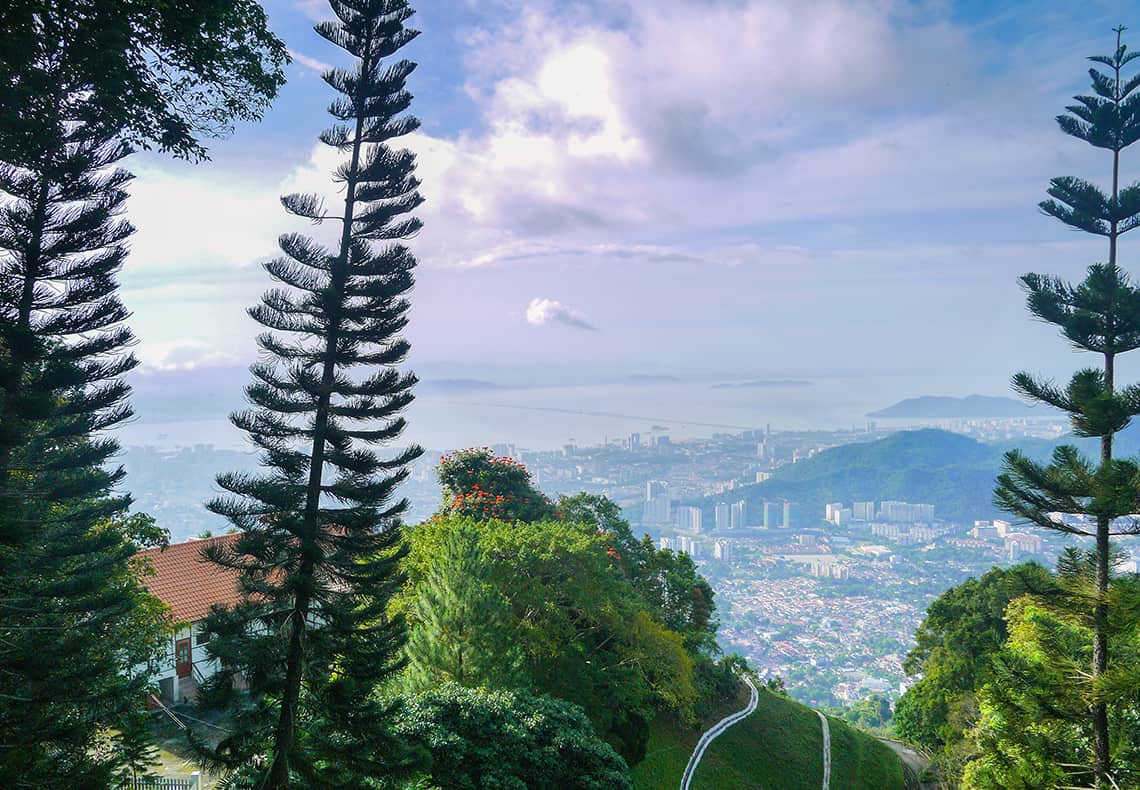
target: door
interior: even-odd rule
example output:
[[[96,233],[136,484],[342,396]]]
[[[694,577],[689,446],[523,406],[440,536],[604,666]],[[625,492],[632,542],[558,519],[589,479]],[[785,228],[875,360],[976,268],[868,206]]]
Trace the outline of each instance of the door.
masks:
[[[176,672],[178,679],[191,677],[192,671],[191,639],[178,639],[175,644],[175,656]]]

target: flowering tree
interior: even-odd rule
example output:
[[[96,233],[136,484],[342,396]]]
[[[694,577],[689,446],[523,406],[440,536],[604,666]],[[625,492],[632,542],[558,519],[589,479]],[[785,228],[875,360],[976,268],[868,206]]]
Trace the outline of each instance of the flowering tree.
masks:
[[[442,487],[443,501],[441,513],[473,518],[478,520],[493,519],[508,521],[534,522],[558,517],[552,502],[534,485],[529,472],[520,462],[508,457],[494,455],[490,448],[470,448],[445,455],[437,467],[437,475]]]

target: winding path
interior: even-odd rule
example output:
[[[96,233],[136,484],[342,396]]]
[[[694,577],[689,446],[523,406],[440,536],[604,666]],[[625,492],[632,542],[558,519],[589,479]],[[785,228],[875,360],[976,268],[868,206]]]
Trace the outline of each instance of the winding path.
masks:
[[[822,790],[829,790],[831,767],[831,759],[830,736],[829,724],[825,715],[817,711],[817,714],[821,720],[823,741],[822,751],[823,765],[823,771]]]
[[[758,704],[758,691],[749,677],[745,676],[742,678],[750,690],[750,700],[745,708],[724,718],[703,734],[697,744],[691,756],[682,778],[680,790],[689,790],[692,778],[709,744],[726,729],[754,712]]]

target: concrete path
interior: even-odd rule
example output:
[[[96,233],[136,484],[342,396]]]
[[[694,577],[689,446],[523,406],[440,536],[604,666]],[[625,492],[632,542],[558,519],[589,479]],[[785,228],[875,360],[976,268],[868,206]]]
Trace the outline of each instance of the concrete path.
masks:
[[[750,690],[750,700],[744,709],[726,717],[712,727],[703,734],[697,744],[685,770],[680,786],[681,790],[689,790],[691,780],[709,743],[729,727],[753,713],[758,705],[758,692],[750,678],[744,675],[743,680]]]
[[[822,746],[823,777],[822,784],[822,790],[829,790],[831,767],[831,756],[829,723],[825,715],[817,711],[817,714],[821,720],[823,745]]]
[[[903,763],[913,774],[916,778],[920,777],[930,762],[929,758],[899,742],[888,738],[878,738],[895,752]],[[921,782],[920,787],[924,790],[937,790],[938,786],[937,782]]]

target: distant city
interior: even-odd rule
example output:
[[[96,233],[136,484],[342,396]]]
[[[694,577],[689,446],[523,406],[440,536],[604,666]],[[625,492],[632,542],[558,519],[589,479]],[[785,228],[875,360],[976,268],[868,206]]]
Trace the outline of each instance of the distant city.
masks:
[[[582,491],[603,494],[620,504],[637,533],[649,533],[659,546],[690,554],[713,585],[717,596],[722,648],[744,654],[763,675],[783,677],[793,695],[813,704],[838,704],[874,693],[897,696],[908,682],[900,666],[927,605],[943,590],[993,566],[1035,557],[1049,564],[1065,542],[1019,529],[984,512],[964,521],[940,517],[937,502],[911,502],[888,498],[830,502],[817,509],[792,498],[746,496],[751,486],[770,480],[779,471],[835,447],[880,440],[897,433],[901,426],[871,422],[859,431],[774,431],[770,427],[685,440],[674,439],[658,426],[590,446],[567,445],[558,450],[530,450],[510,444],[493,445],[494,452],[524,462],[541,488],[551,496]],[[130,447],[124,457],[139,510],[153,514],[178,539],[227,529],[228,524],[205,511],[201,503],[218,493],[212,479],[218,471],[255,469],[256,456],[202,445],[175,451]],[[934,424],[980,440],[1055,439],[1065,428],[1059,419],[1004,418],[938,421]],[[418,460],[401,492],[412,504],[406,519],[413,523],[429,517],[440,504],[440,491],[433,471],[443,452],[430,451]]]

